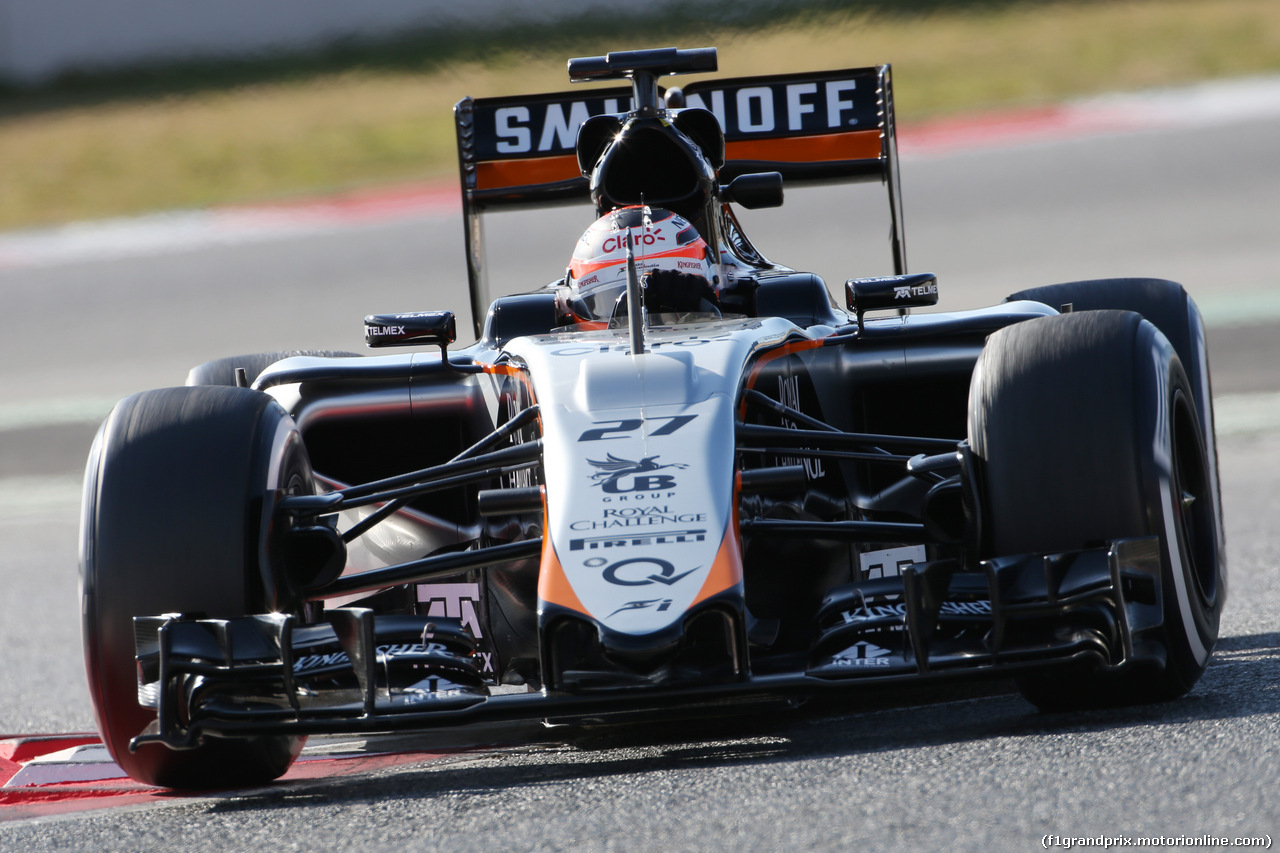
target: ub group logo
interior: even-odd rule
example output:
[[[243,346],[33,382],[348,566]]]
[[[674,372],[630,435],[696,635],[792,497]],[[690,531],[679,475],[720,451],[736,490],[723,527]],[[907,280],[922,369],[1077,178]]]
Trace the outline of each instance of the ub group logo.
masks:
[[[680,463],[658,464],[658,455],[645,457],[638,461],[621,458],[610,453],[604,461],[588,459],[588,463],[600,470],[590,476],[595,481],[592,485],[601,487],[603,492],[613,494],[666,490],[674,488],[676,484],[676,477],[668,474],[655,474],[651,473],[665,469],[686,469],[687,465]]]

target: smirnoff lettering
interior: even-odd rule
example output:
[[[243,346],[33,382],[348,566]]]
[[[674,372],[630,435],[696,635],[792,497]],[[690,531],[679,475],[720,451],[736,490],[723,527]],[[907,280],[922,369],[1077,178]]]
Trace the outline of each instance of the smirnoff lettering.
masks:
[[[746,87],[730,91],[718,90],[688,94],[688,106],[707,109],[715,114],[727,136],[738,137],[756,133],[773,133],[784,125],[788,131],[832,131],[858,125],[861,121],[853,116],[856,107],[851,95],[856,89],[856,80],[825,80],[820,88],[817,82],[800,82],[784,85]]]
[[[294,660],[293,671],[298,674],[317,668],[349,664],[349,657],[345,651],[306,655]],[[448,651],[448,646],[438,643],[386,644],[377,646],[377,654],[384,656],[424,655],[444,653]]]
[[[845,611],[840,615],[845,624],[859,623],[881,618],[906,618],[906,605],[902,603],[867,604],[854,611]],[[974,601],[943,601],[939,613],[944,616],[962,616],[983,617],[990,616],[992,612],[990,601],[984,600]]]
[[[740,87],[720,87],[688,92],[688,106],[711,110],[730,140],[781,132],[805,134],[821,134],[877,125],[875,86],[867,86],[860,90],[856,79],[813,80]],[[615,114],[630,107],[630,98],[587,98],[561,102],[533,101],[477,110],[481,158],[572,152],[578,128],[590,115]]]

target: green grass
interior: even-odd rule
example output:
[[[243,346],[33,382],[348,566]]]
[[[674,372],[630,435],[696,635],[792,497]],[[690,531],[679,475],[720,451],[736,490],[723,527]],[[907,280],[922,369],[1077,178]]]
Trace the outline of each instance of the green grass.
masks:
[[[101,77],[73,77],[36,91],[0,90],[0,229],[171,208],[257,201],[376,185],[452,177],[456,166],[450,106],[461,97],[567,89],[566,57],[669,44],[720,47],[720,77],[894,63],[898,113],[906,122],[944,113],[1038,104],[1100,92],[1139,89],[1221,77],[1280,71],[1280,3],[1275,0],[1162,0],[951,2],[944,0],[827,0],[798,11],[784,2],[737,18],[671,17],[644,27],[601,17],[578,23],[572,31],[548,27],[508,31],[420,34],[385,46],[349,45],[319,55],[280,57],[267,61],[191,65]]]

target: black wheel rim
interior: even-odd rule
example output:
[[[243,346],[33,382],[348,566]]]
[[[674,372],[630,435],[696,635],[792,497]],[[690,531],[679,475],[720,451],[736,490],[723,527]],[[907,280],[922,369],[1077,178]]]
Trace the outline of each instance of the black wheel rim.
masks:
[[[1190,575],[1194,582],[1201,604],[1207,608],[1215,599],[1217,573],[1215,520],[1212,497],[1208,484],[1206,456],[1197,421],[1184,395],[1179,391],[1175,398],[1171,438],[1173,446],[1172,497],[1177,531]]]

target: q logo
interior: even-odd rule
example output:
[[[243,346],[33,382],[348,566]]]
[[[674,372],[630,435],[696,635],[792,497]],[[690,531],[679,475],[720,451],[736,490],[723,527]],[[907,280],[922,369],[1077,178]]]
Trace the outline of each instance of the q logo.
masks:
[[[677,574],[674,566],[668,561],[652,558],[631,558],[610,564],[603,572],[603,579],[610,583],[623,586],[646,586],[654,583],[658,583],[670,586],[696,571],[699,567]]]

